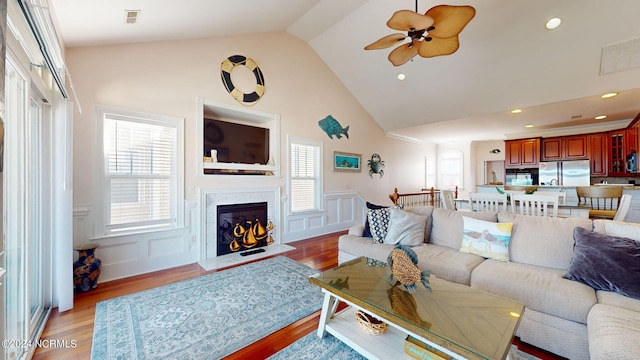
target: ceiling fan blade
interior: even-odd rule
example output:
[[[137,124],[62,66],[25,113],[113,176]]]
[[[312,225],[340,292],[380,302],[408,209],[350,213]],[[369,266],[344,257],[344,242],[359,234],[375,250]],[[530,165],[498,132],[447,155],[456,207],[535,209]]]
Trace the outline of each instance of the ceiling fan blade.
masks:
[[[473,18],[476,12],[474,8],[470,6],[460,6],[438,5],[428,10],[426,14],[434,19],[434,25],[435,29],[428,31],[429,35],[438,38],[449,38],[455,36],[461,32],[464,28]]]
[[[445,55],[450,55],[458,50],[459,46],[458,35],[452,37],[443,39],[434,37],[431,41],[421,41],[418,50],[419,55],[426,58]]]
[[[407,10],[399,10],[394,13],[387,23],[387,26],[393,29],[402,31],[419,30],[427,29],[429,27],[434,23],[434,19],[430,16],[424,15],[413,11]]]
[[[389,54],[388,59],[394,66],[398,66],[402,65],[413,58],[418,54],[418,49],[419,47],[417,43],[407,43],[396,48]]]
[[[407,37],[407,34],[397,33],[395,34],[388,35],[366,46],[364,49],[367,50],[383,49],[388,48],[392,46],[397,45]]]

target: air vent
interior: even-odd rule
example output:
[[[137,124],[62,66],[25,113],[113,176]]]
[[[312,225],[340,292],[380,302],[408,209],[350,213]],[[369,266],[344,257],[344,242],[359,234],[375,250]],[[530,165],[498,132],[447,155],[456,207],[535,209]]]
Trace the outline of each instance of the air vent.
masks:
[[[640,67],[640,38],[638,38],[604,47],[602,50],[600,75],[604,75],[616,72],[627,70],[634,68]]]
[[[137,22],[139,14],[140,14],[140,10],[125,10],[125,23],[130,24],[134,24]]]

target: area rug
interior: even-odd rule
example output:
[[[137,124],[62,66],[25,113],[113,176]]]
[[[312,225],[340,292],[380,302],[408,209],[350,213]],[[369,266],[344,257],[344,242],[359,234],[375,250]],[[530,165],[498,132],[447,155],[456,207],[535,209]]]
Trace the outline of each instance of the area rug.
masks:
[[[304,360],[321,360],[325,359],[338,360],[366,360],[366,358],[330,334],[320,339],[315,331],[299,340],[267,359],[269,360],[287,360],[291,359]],[[539,360],[541,359],[521,351],[513,344],[510,350],[508,359],[513,360]]]
[[[285,257],[280,256],[136,293],[100,302],[96,305],[96,309],[91,360],[125,359],[130,360],[155,359],[217,359],[232,353],[320,309],[323,297],[320,288],[308,282],[308,277],[318,271]]]

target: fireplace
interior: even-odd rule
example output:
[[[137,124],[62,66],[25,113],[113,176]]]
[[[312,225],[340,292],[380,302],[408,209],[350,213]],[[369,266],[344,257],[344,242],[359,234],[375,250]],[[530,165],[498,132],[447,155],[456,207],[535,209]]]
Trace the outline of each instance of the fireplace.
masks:
[[[217,256],[221,256],[237,252],[241,255],[246,255],[259,252],[265,252],[264,247],[274,242],[270,234],[273,229],[273,224],[268,221],[267,214],[268,202],[258,202],[256,203],[250,203],[219,205],[216,206],[217,219]]]

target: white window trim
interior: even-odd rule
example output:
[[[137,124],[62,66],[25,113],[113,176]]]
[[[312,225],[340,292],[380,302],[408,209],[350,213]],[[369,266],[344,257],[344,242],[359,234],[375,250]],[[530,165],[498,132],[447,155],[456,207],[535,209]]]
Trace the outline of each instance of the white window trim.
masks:
[[[94,238],[112,237],[140,233],[147,233],[157,231],[168,231],[184,228],[184,119],[158,114],[149,113],[114,107],[99,105],[95,105],[95,142],[96,146],[94,150],[95,165],[94,170],[94,181],[95,187],[94,192],[96,213],[94,224]],[[120,117],[136,118],[140,122],[176,127],[176,195],[176,226],[157,230],[147,229],[124,232],[110,233],[105,216],[109,210],[107,206],[108,202],[107,197],[108,193],[104,173],[105,163],[103,151],[104,145],[104,127],[103,120],[106,113],[116,114]]]
[[[445,184],[445,178],[449,175],[454,175],[459,176],[460,180],[460,184],[457,185],[459,190],[464,188],[464,154],[461,150],[453,149],[449,149],[451,150],[446,150],[440,153],[438,164],[438,186],[442,189],[447,189],[454,188],[454,186],[449,186],[449,184]],[[450,173],[446,172],[445,169],[444,163],[450,160],[455,160],[459,162],[456,174],[455,172]]]
[[[320,212],[324,211],[323,178],[323,142],[318,140],[292,136],[287,136],[287,165],[290,169],[287,173],[287,192],[289,201],[287,206],[289,215],[295,215],[307,213]],[[291,162],[291,144],[299,144],[319,147],[317,175],[318,181],[316,184],[317,190],[317,199],[316,197],[317,208],[315,209],[299,211],[293,211],[291,208],[291,195],[292,187],[291,183],[292,179]]]

